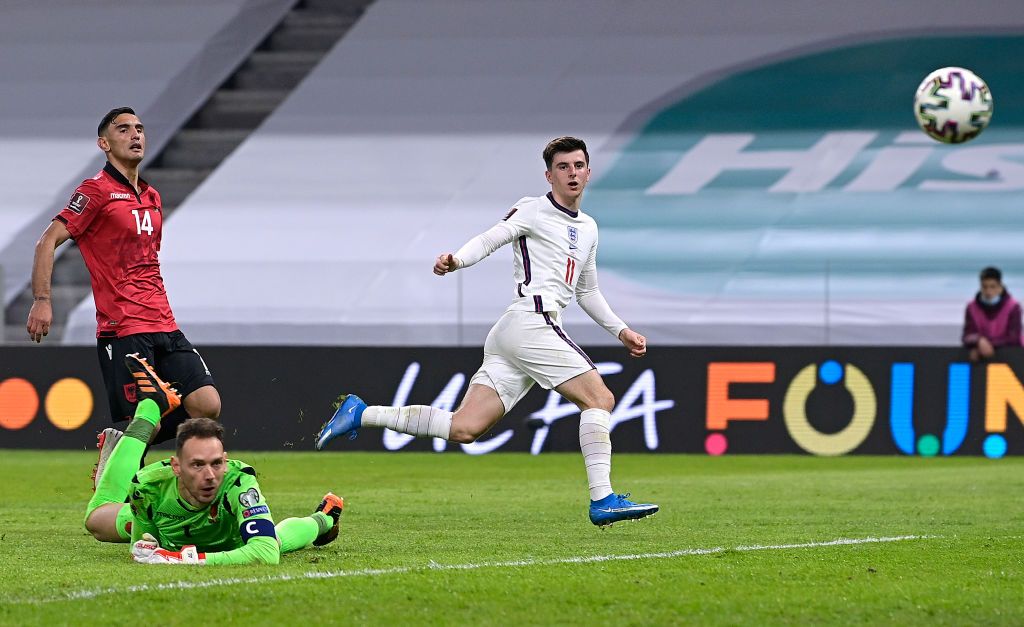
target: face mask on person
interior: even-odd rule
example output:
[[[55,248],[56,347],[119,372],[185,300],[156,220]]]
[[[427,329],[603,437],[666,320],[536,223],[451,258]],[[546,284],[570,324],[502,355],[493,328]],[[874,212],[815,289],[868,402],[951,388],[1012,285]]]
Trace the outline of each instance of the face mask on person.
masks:
[[[998,303],[1001,299],[1002,295],[998,295],[991,297],[987,297],[983,295],[981,297],[981,302],[986,305],[994,305]]]

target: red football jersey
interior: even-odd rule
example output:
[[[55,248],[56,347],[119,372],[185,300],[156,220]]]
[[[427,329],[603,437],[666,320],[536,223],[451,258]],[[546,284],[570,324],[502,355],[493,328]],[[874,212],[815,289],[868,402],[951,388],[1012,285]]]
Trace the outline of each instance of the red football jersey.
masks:
[[[140,333],[176,331],[177,326],[170,308],[160,272],[158,253],[160,249],[162,226],[161,198],[157,190],[140,179],[138,195],[124,175],[108,162],[98,174],[80,185],[67,205],[54,219],[63,222],[78,245],[90,274],[97,315],[97,337],[120,337]]]

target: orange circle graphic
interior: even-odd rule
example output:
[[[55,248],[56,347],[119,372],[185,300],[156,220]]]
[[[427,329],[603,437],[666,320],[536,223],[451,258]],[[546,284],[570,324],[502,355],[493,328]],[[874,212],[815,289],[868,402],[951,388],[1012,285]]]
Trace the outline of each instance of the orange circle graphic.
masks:
[[[12,430],[18,430],[24,428],[34,419],[39,407],[39,399],[36,389],[28,380],[21,378],[11,378],[0,382],[0,427]]]
[[[45,401],[45,409],[47,417],[53,425],[62,430],[73,430],[78,428],[90,418],[93,408],[93,396],[89,387],[82,380],[75,378],[65,378],[56,382],[47,393]]]

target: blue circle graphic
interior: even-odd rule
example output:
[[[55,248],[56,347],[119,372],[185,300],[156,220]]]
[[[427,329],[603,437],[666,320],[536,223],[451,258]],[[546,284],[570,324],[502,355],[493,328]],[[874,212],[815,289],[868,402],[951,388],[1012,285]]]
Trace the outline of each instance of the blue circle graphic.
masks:
[[[843,368],[836,360],[829,360],[821,364],[819,371],[819,376],[822,382],[828,385],[833,385],[841,380],[843,373]]]
[[[984,439],[983,448],[983,452],[988,458],[995,459],[1001,458],[1006,454],[1007,448],[1007,444],[1006,440],[1002,435],[996,434],[991,434]]]

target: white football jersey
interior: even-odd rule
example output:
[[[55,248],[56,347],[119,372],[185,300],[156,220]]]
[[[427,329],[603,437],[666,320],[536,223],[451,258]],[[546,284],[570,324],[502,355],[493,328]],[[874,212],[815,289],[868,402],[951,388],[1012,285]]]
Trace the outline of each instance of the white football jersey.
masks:
[[[470,267],[506,244],[512,244],[514,252],[514,296],[509,311],[561,312],[574,296],[587,314],[616,338],[627,326],[609,307],[598,287],[596,264],[598,229],[594,219],[580,212],[573,212],[557,203],[552,194],[539,197],[526,197],[517,202],[503,221],[468,242],[454,254],[460,267]]]
[[[577,284],[585,270],[596,274],[596,253],[598,241],[598,230],[595,220],[582,212],[573,212],[555,202],[552,193],[545,196],[521,198],[503,221],[513,229],[514,271],[514,300],[509,309],[542,312],[559,311],[565,308],[573,298]]]

